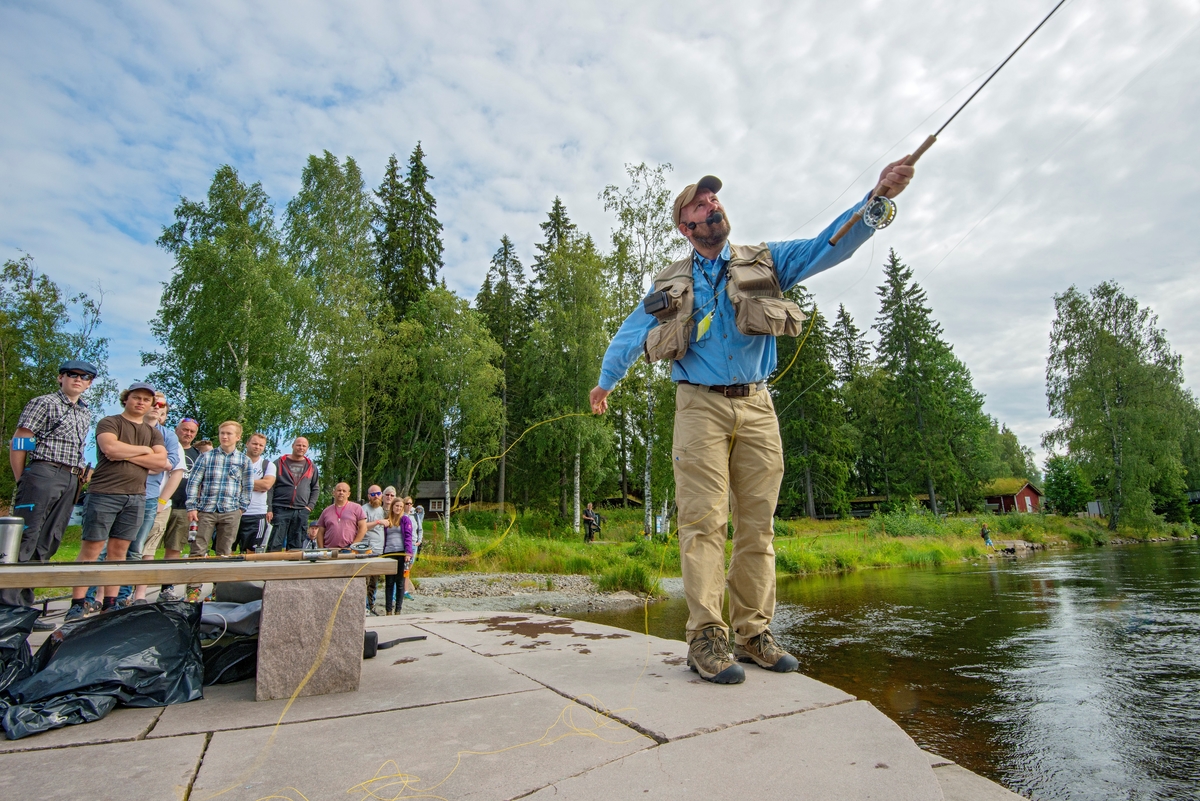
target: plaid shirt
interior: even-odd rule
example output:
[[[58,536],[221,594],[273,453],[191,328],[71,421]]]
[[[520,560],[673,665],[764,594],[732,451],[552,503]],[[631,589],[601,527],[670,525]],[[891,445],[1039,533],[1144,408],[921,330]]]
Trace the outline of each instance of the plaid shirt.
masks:
[[[218,447],[200,456],[194,463],[188,482],[186,508],[190,511],[214,512],[222,513],[246,509],[250,503],[253,484],[250,459],[243,453],[236,450],[227,454]]]
[[[88,404],[81,399],[73,405],[61,391],[36,397],[26,404],[17,422],[17,427],[32,431],[37,440],[32,459],[52,462],[81,468],[85,465],[83,452],[91,425],[91,416]]]

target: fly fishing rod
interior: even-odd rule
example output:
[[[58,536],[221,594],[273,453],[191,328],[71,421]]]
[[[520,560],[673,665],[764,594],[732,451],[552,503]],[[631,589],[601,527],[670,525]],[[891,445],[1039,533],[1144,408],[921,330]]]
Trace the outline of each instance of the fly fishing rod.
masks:
[[[881,179],[867,200],[837,232],[828,240],[831,246],[836,245],[858,221],[862,220],[871,228],[879,230],[890,224],[896,216],[896,203],[884,194],[891,187]],[[975,97],[1057,11],[1067,0],[1060,0],[1056,5],[949,118],[935,133],[927,137],[917,150],[903,160],[902,165],[913,166],[935,142],[942,132]]]

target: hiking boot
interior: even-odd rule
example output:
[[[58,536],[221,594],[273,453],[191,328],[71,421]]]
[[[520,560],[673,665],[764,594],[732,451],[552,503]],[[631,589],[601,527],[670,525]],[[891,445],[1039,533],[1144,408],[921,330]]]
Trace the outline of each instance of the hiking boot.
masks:
[[[769,629],[749,639],[744,645],[734,644],[734,654],[739,662],[748,663],[752,662],[765,669],[777,672],[792,672],[798,670],[799,664],[797,659],[778,645]]]
[[[703,630],[690,641],[687,665],[704,679],[717,684],[733,684],[742,683],[745,678],[744,670],[734,660],[729,649],[727,633],[722,627],[712,626]]]
[[[52,621],[40,617],[34,622],[32,630],[35,632],[41,632],[52,631],[57,628],[56,624]]]

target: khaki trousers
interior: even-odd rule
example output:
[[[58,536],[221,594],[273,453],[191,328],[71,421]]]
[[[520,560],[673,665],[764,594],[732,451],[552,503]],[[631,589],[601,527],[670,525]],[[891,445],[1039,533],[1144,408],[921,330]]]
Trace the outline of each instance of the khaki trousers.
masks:
[[[677,498],[682,572],[689,611],[687,641],[709,626],[723,626],[722,603],[726,582],[724,558],[728,516],[732,513],[734,530],[732,555],[728,571],[729,607],[735,642],[741,644],[765,630],[773,617],[776,597],[775,557],[773,547],[773,518],[783,474],[783,456],[778,424],[770,394],[764,389],[749,397],[727,398],[700,386],[677,385],[673,449],[673,460]]]

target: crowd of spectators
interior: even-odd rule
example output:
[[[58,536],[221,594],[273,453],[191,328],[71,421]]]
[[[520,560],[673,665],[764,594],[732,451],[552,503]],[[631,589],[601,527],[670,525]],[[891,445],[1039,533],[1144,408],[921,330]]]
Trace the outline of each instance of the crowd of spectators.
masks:
[[[265,456],[269,437],[256,431],[244,440],[242,423],[229,419],[217,426],[217,445],[201,437],[197,420],[181,416],[173,428],[167,426],[169,403],[147,383],[133,383],[120,394],[121,413],[102,418],[96,425],[96,468],[85,462],[85,447],[91,428],[91,412],[82,396],[97,375],[94,365],[71,359],[59,366],[59,391],[31,399],[20,415],[11,445],[10,464],[18,483],[12,512],[25,522],[18,557],[19,562],[47,562],[57,551],[75,505],[82,501],[82,533],[78,561],[154,559],[160,544],[167,559],[194,558],[303,549],[363,549],[401,561],[397,575],[385,578],[383,612],[398,615],[404,598],[412,598],[409,571],[420,549],[424,511],[408,498],[399,498],[394,487],[370,486],[365,504],[350,500],[351,488],[345,481],[334,485],[333,500],[310,521],[320,496],[320,476],[305,437],[296,437],[290,451],[273,460]],[[66,621],[133,604],[148,603],[146,586],[74,587]],[[0,590],[0,603],[33,606],[33,589]],[[368,579],[367,613],[377,615],[378,582]],[[161,585],[158,600],[180,600],[174,585]],[[189,584],[184,597],[190,602],[201,601],[202,587]],[[51,630],[54,623],[38,620],[37,630]]]

